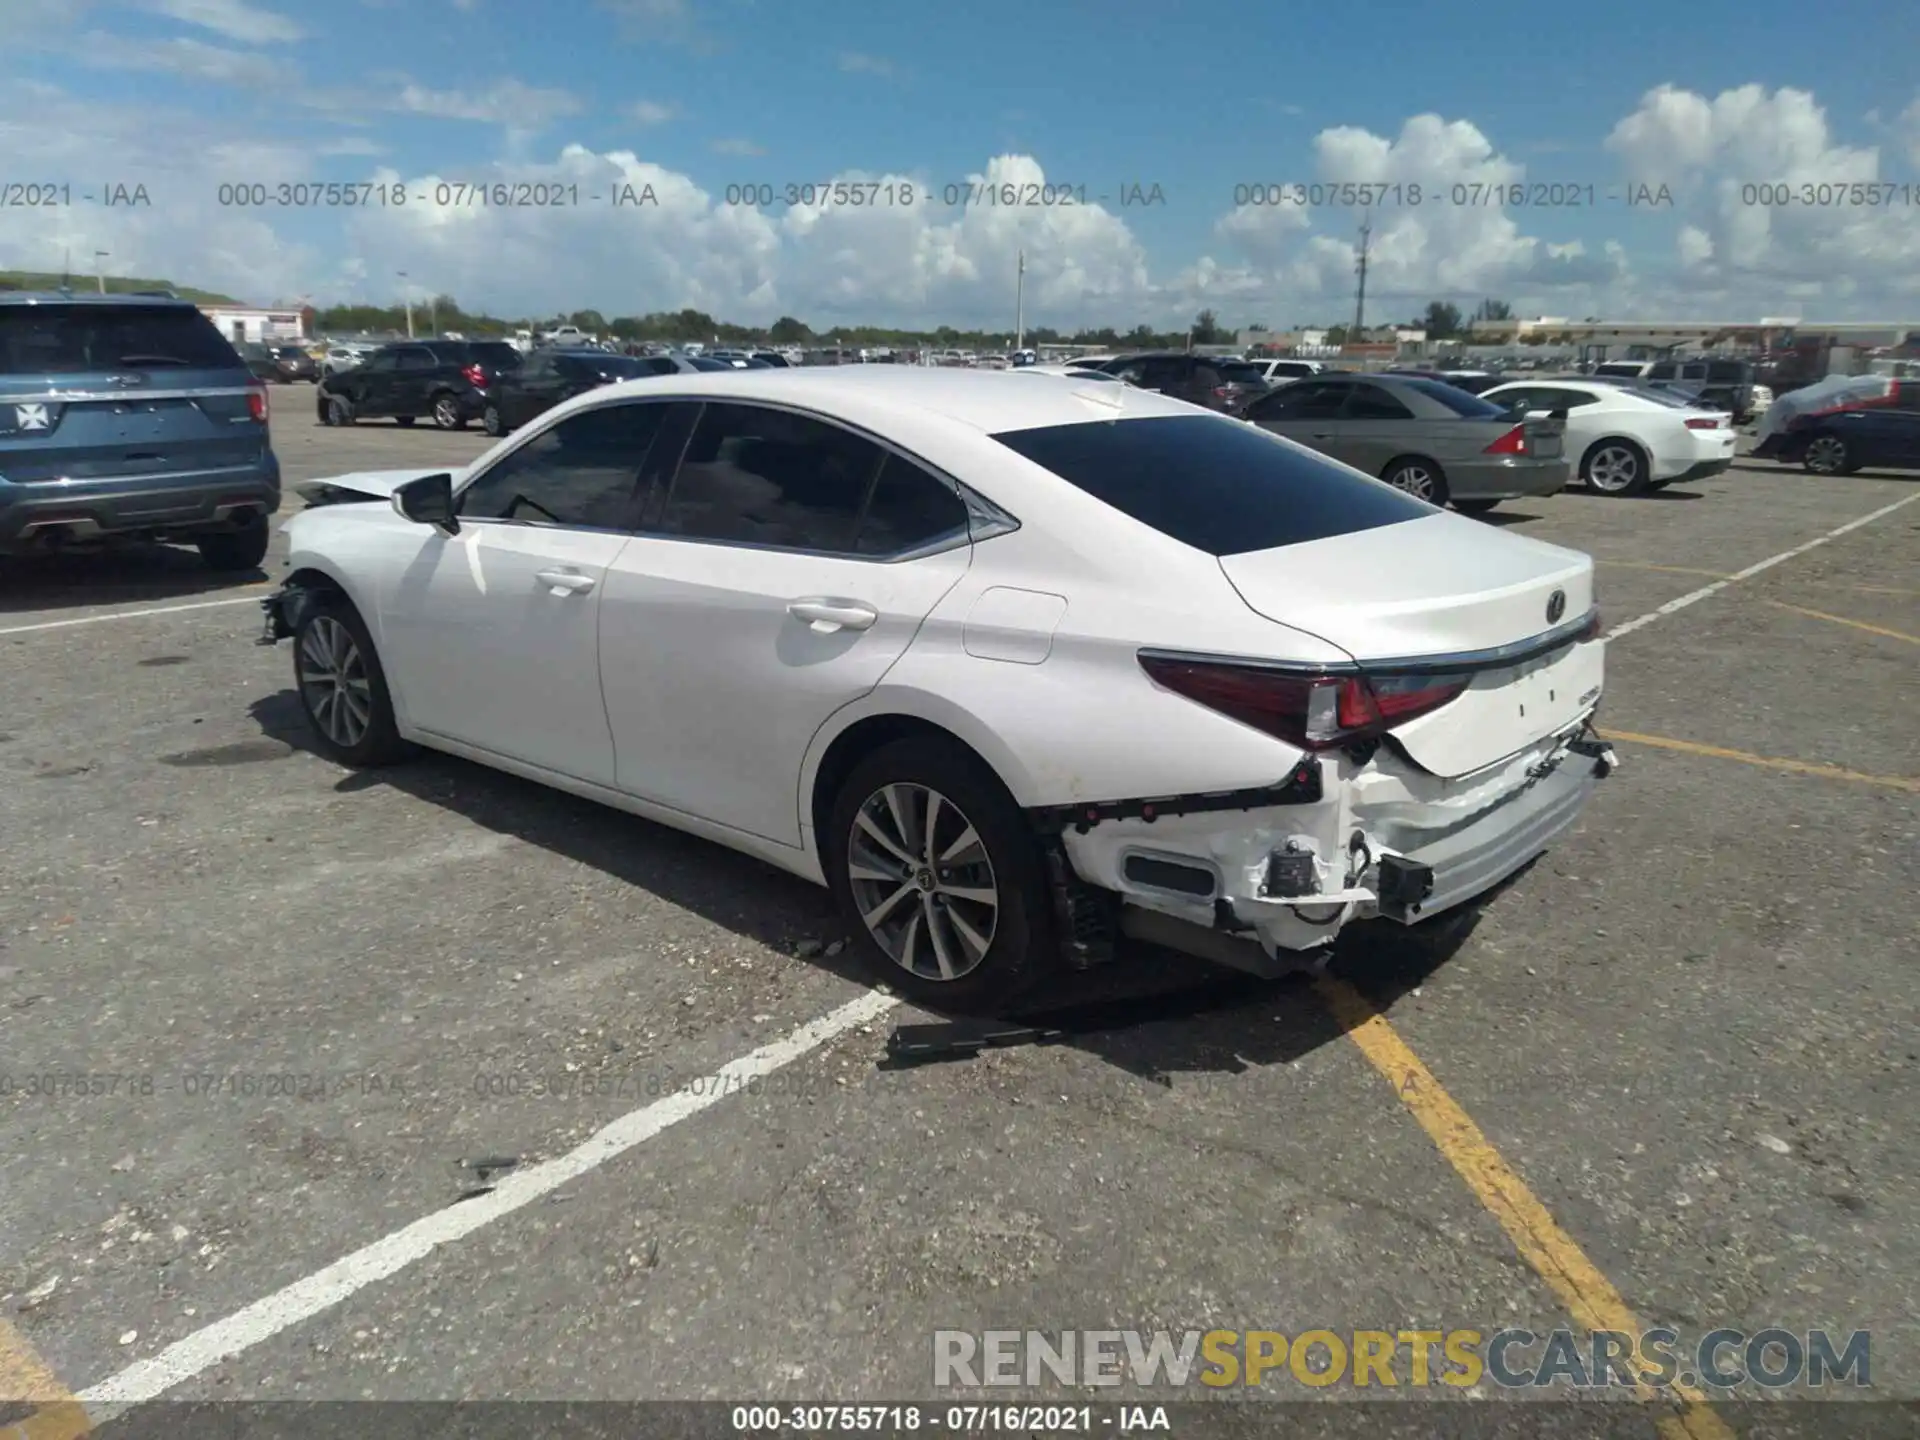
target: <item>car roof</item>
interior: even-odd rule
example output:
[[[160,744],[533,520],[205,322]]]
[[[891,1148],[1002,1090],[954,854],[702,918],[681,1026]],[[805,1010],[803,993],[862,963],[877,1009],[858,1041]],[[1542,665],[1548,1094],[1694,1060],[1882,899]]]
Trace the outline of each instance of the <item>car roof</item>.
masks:
[[[0,292],[0,305],[15,306],[30,306],[48,304],[87,306],[135,306],[182,309],[198,309],[193,303],[174,296],[125,293],[116,293],[14,292]]]
[[[1014,382],[1014,371],[983,371],[961,368],[888,366],[841,366],[704,372],[635,379],[591,392],[600,402],[615,397],[645,398],[656,395],[703,400],[801,404],[859,424],[885,425],[890,420],[935,418],[985,434],[1097,421],[1197,414],[1198,408],[1153,392],[1106,384],[1035,386]]]

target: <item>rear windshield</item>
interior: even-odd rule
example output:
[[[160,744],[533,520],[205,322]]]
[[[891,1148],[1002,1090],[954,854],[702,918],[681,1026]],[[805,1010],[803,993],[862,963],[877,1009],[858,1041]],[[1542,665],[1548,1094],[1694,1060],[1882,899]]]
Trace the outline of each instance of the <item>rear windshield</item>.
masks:
[[[44,304],[0,307],[0,375],[76,374],[130,368],[240,369],[244,367],[235,349],[199,310],[181,306]]]
[[[631,378],[654,375],[659,372],[651,362],[642,359],[608,354],[604,355],[586,355],[567,357],[567,363],[572,366],[592,371],[597,374],[621,378]]]
[[[1442,381],[1423,378],[1401,378],[1400,383],[1438,402],[1462,417],[1484,419],[1500,418],[1505,413],[1502,409],[1474,395]]]
[[[1696,397],[1690,392],[1679,391],[1651,386],[1628,386],[1620,388],[1637,397],[1670,408],[1692,409]]]
[[[500,368],[518,366],[522,361],[522,354],[516,347],[506,342],[469,342],[468,349],[474,361]]]
[[[1122,513],[1184,544],[1217,557],[1253,552],[1367,530],[1434,514],[1431,506],[1238,420],[1196,415],[1088,422],[1000,433],[995,440]]]
[[[1219,365],[1217,369],[1226,382],[1246,384],[1265,384],[1265,373],[1260,367],[1251,363],[1237,362]]]

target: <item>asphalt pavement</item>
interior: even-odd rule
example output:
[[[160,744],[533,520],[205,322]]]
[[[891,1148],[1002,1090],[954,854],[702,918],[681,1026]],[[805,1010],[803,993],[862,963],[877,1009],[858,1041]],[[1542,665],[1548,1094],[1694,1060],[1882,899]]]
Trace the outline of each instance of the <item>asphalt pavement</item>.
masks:
[[[1871,1330],[1875,1395],[1919,1399],[1916,942],[1920,479],[1884,472],[1832,479],[1749,462],[1720,477],[1627,502],[1573,492],[1504,506],[1489,522],[1594,553],[1612,642],[1603,722],[1624,761],[1572,834],[1480,909],[1439,932],[1350,933],[1327,977],[1256,983],[1147,950],[1057,1002],[1066,1038],[903,1071],[881,1065],[892,1025],[920,1020],[847,966],[826,894],[706,843],[461,761],[432,757],[374,776],[342,772],[306,747],[285,649],[255,646],[268,575],[214,578],[184,549],[0,567],[0,784],[0,1310],[14,1346],[81,1399],[925,1399],[936,1329],[1578,1329],[1611,1312],[1682,1330]],[[467,461],[486,440],[381,424],[322,430],[295,389],[276,392],[276,442],[289,476]],[[1275,1377],[1276,1398],[1328,1397]]]

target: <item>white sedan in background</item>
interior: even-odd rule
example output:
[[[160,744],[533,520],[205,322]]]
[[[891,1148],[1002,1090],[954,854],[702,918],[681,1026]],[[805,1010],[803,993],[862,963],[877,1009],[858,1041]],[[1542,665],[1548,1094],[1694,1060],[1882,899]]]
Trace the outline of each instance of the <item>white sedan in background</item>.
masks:
[[[1595,492],[1611,496],[1632,496],[1679,482],[1702,479],[1726,471],[1733,462],[1738,438],[1730,414],[1698,408],[1671,394],[1642,387],[1591,380],[1554,379],[1506,384],[1486,390],[1480,399],[1530,413],[1566,412],[1564,451],[1576,476]]]
[[[397,762],[415,743],[455,754],[705,836],[831,888],[865,959],[907,996],[941,1008],[999,1010],[1050,970],[1098,963],[1128,934],[1268,974],[1359,921],[1414,923],[1464,903],[1516,872],[1570,826],[1614,759],[1591,728],[1604,677],[1591,558],[1455,516],[1259,428],[1127,385],[1041,384],[964,371],[878,366],[666,375],[605,386],[561,404],[460,471],[353,474],[298,485],[311,506],[286,523],[291,576],[266,605],[269,640],[293,640],[292,681],[321,753],[350,766]]]

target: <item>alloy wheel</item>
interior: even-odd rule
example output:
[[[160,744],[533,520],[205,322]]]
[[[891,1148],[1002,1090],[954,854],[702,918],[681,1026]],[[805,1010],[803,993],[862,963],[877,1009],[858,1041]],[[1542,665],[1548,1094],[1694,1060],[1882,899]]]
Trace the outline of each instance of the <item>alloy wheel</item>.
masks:
[[[1608,493],[1618,493],[1632,487],[1639,475],[1639,459],[1633,452],[1621,446],[1608,446],[1594,455],[1588,466],[1589,483],[1596,489]]]
[[[1819,436],[1807,446],[1805,461],[1808,469],[1820,474],[1835,474],[1845,466],[1846,448],[1842,441],[1832,436]]]
[[[903,782],[886,785],[867,798],[856,813],[847,848],[848,877],[855,904],[874,940],[895,963],[918,977],[945,982],[961,979],[979,967],[992,944],[998,926],[999,892],[991,860],[974,825],[953,801],[926,786]]]
[[[450,396],[443,396],[435,402],[433,413],[436,425],[444,429],[453,429],[459,417],[457,402]]]
[[[486,434],[491,437],[498,437],[504,433],[504,426],[499,410],[494,405],[489,405],[483,413],[483,428]]]
[[[361,743],[371,723],[373,695],[364,659],[350,631],[336,618],[325,614],[315,618],[302,637],[299,654],[299,685],[307,709],[317,727],[335,744],[349,751]]]
[[[1389,483],[1418,498],[1432,502],[1436,494],[1436,482],[1432,472],[1421,466],[1409,465],[1401,467],[1393,473]]]

